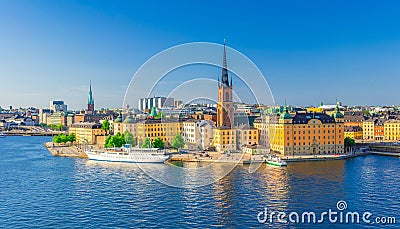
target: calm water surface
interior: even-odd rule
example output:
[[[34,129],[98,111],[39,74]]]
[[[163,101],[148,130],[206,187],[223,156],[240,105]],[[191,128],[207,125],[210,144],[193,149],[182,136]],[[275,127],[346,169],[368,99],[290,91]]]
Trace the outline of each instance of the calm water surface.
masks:
[[[314,162],[289,164],[287,168],[272,167],[264,164],[257,172],[250,174],[247,166],[238,166],[226,177],[210,185],[198,188],[184,189],[169,187],[150,178],[137,166],[130,164],[97,163],[81,159],[54,157],[43,147],[43,142],[51,140],[47,137],[7,137],[0,140],[0,228],[128,228],[152,227],[165,228],[175,227],[184,228],[208,228],[212,227],[235,228],[260,228],[273,227],[278,228],[343,227],[349,228],[362,227],[374,227],[374,225],[319,224],[284,224],[280,223],[262,224],[257,221],[257,214],[267,208],[274,211],[297,212],[311,211],[322,212],[331,209],[336,210],[336,204],[340,199],[347,202],[349,211],[370,212],[375,216],[395,216],[400,222],[400,160],[396,158],[377,156],[367,156],[345,161]],[[149,165],[161,173],[169,170],[167,165]],[[385,225],[391,228],[399,227],[395,225]]]

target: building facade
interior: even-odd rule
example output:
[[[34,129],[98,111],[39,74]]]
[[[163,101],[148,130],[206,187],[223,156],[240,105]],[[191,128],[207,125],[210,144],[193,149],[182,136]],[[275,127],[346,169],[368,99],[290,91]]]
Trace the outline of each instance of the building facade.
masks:
[[[286,108],[285,112],[281,114],[277,123],[272,122],[269,126],[270,128],[269,132],[271,136],[270,142],[271,146],[271,150],[281,154],[283,156],[331,154],[339,154],[344,153],[344,117],[337,107],[330,117],[325,113],[297,113],[292,117]]]
[[[76,123],[72,124],[69,128],[69,134],[75,134],[77,143],[90,144],[94,145],[95,144],[102,146],[104,145],[104,141],[106,133],[106,131],[102,129],[101,128],[101,124],[99,123],[91,123],[85,122],[87,123]]]
[[[172,141],[176,134],[182,134],[182,121],[168,120],[152,119],[148,119],[137,123],[137,135],[139,146],[143,142],[145,138],[149,138],[152,142],[158,137],[164,142],[165,146],[171,146]]]
[[[400,120],[395,120],[391,119],[393,120],[389,120],[384,123],[384,139],[387,141],[399,141],[400,139]]]
[[[50,101],[50,110],[54,112],[67,112],[67,105],[63,102],[65,101],[58,101],[52,100],[54,101]]]

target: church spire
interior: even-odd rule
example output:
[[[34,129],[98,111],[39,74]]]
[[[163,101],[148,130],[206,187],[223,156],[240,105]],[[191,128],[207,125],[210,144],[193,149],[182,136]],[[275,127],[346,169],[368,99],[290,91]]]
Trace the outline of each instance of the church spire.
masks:
[[[90,83],[89,89],[88,104],[88,111],[92,112],[93,114],[94,110],[94,102],[92,90],[91,84],[91,80]]]
[[[230,86],[228,76],[227,62],[226,57],[226,47],[225,38],[224,41],[224,49],[223,58],[222,75],[222,85],[225,86],[229,87]]]
[[[94,105],[93,95],[92,92],[91,82],[90,80],[89,94],[88,101],[88,105]]]

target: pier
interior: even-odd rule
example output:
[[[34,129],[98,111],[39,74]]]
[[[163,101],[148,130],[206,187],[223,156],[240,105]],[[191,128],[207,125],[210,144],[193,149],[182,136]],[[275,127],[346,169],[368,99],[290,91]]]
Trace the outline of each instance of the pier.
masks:
[[[64,157],[83,158],[88,158],[83,149],[78,148],[78,147],[73,145],[71,146],[66,145],[64,146],[55,146],[54,143],[50,142],[45,142],[44,145],[50,152],[52,155],[57,156]]]
[[[399,157],[400,157],[400,153],[394,152],[384,152],[370,151],[369,153],[371,154],[384,156]]]

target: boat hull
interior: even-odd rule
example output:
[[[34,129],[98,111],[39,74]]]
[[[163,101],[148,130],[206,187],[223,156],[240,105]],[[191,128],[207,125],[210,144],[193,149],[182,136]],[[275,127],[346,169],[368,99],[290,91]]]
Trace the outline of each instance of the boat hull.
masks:
[[[162,154],[140,153],[133,152],[131,153],[119,153],[101,152],[87,151],[85,152],[87,155],[89,160],[100,161],[114,162],[131,163],[163,163],[170,158],[168,156]]]
[[[287,166],[286,162],[281,162],[267,161],[266,163],[270,165],[277,166]]]

